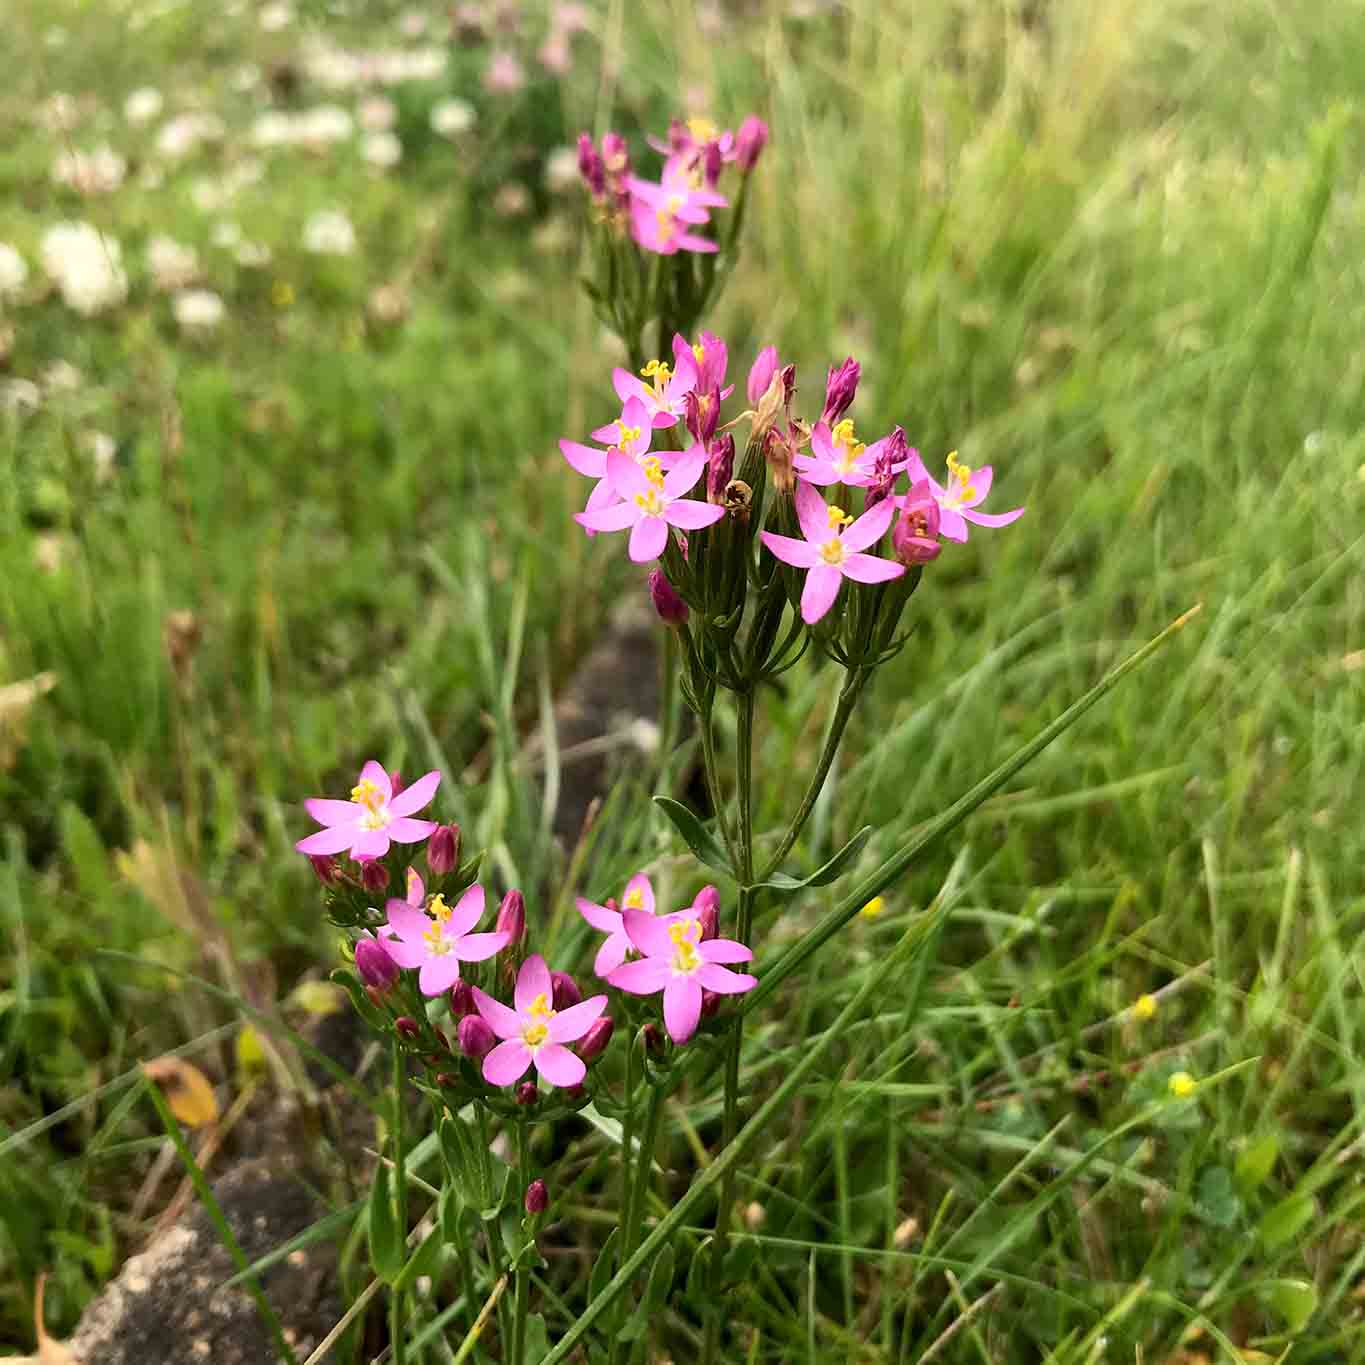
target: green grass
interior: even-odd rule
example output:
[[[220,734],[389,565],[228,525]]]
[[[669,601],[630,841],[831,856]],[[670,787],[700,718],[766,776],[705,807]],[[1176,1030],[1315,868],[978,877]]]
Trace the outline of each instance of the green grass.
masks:
[[[953,911],[914,1027],[896,990],[835,1043],[744,1180],[753,1255],[732,1311],[752,1360],[917,1360],[984,1294],[992,1298],[935,1349],[940,1361],[1169,1357],[1193,1322],[1204,1353],[1360,1359],[1361,928],[1365,733],[1360,94],[1365,21],[1327,3],[985,5],[937,1],[796,18],[758,7],[717,43],[699,38],[689,6],[620,7],[562,84],[541,80],[505,106],[477,91],[475,53],[459,53],[447,78],[397,95],[407,155],[399,171],[376,176],[349,150],[276,154],[230,214],[276,253],[267,271],[237,269],[216,256],[188,183],[239,159],[261,96],[234,92],[230,73],[292,53],[300,30],[264,35],[253,18],[169,8],[127,42],[125,12],[96,6],[19,5],[20,64],[1,101],[0,232],[37,266],[37,239],[59,218],[85,218],[121,239],[133,289],[127,307],[85,323],[51,299],[11,307],[10,376],[35,379],[57,358],[79,366],[86,384],[0,426],[0,686],[51,670],[56,686],[0,731],[0,1140],[232,1015],[189,988],[165,1000],[165,976],[93,952],[107,947],[202,972],[264,1002],[334,956],[307,871],[290,847],[306,825],[296,803],[378,754],[408,770],[443,761],[458,815],[541,907],[576,889],[604,893],[648,857],[683,891],[696,875],[628,787],[578,884],[567,888],[509,739],[588,644],[616,590],[639,591],[618,544],[586,543],[567,519],[580,493],[553,443],[606,418],[611,354],[574,287],[576,250],[490,208],[499,180],[523,178],[536,194],[532,224],[575,221],[577,202],[541,192],[543,158],[585,125],[661,126],[683,90],[700,86],[727,122],[756,106],[773,125],[738,269],[714,323],[740,364],[765,340],[799,362],[805,406],[847,350],[864,361],[859,431],[901,422],[932,468],[949,449],[996,470],[999,506],[1029,504],[1022,522],[947,553],[925,574],[912,646],[879,676],[798,856],[812,867],[865,822],[877,826],[862,871],[1060,711],[1124,653],[1198,601],[1199,621],[914,872],[754,1029],[745,1071],[765,1094],[950,877]],[[151,1154],[105,1151],[160,1129],[115,1091],[0,1156],[0,1340],[29,1350],[32,1282],[47,1267],[49,1324],[63,1332],[139,1237],[127,1204]],[[86,136],[147,160],[151,136],[122,129],[123,96],[149,82],[178,110],[195,91],[229,123],[223,147],[145,187],[82,203],[47,180],[61,142],[34,114],[56,89],[90,94],[112,122]],[[802,668],[768,707],[759,750],[762,826],[778,828],[835,700],[833,673]],[[214,338],[187,343],[145,277],[140,247],[158,230],[198,246],[229,316]],[[318,261],[298,246],[306,217],[344,204],[363,247],[354,258]],[[426,109],[449,88],[476,100],[482,130],[456,149],[424,131]],[[396,42],[393,12],[299,23],[349,42]],[[191,874],[196,892],[170,897],[118,856],[139,846]],[[412,297],[406,321],[383,326],[366,313],[371,288],[397,278]],[[583,1287],[546,1271],[551,1339],[570,1321]],[[90,429],[116,438],[116,474],[97,483],[83,443]],[[664,1164],[685,1174],[694,1160],[679,1113],[667,1115]],[[1177,1068],[1211,1080],[1193,1100],[1150,1109]],[[786,939],[835,901],[839,887],[813,895],[773,932]],[[168,658],[167,620],[193,613],[192,660]],[[660,1323],[675,1359],[690,1356],[686,1310]],[[1175,983],[1149,1023],[1124,1015],[1138,995]],[[698,1104],[687,1120],[713,1146],[718,1115]],[[599,74],[618,40],[625,58],[618,89]],[[590,1249],[602,1234],[586,1216],[568,1235]]]

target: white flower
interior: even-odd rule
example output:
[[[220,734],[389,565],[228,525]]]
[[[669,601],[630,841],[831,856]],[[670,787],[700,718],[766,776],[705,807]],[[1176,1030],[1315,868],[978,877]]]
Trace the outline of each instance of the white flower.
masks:
[[[173,311],[176,322],[186,331],[204,332],[214,329],[221,323],[225,314],[225,306],[220,296],[210,290],[193,289],[177,293],[173,301]]]
[[[36,411],[41,406],[41,392],[36,384],[26,379],[17,378],[0,381],[0,410],[13,414]]]
[[[431,129],[441,136],[453,138],[469,131],[474,125],[476,117],[475,111],[469,103],[459,98],[449,98],[438,103],[431,109],[430,122]]]
[[[420,11],[410,10],[401,15],[399,21],[399,30],[404,37],[411,39],[420,38],[427,28],[428,16]]]
[[[197,253],[192,247],[178,243],[169,237],[158,235],[148,243],[146,254],[147,267],[152,276],[154,287],[161,292],[173,292],[185,288],[197,278],[200,267]]]
[[[351,138],[354,130],[354,120],[348,111],[336,105],[322,105],[301,114],[298,119],[297,137],[304,145],[319,148]]]
[[[0,242],[0,299],[14,297],[21,291],[28,278],[28,266],[23,256],[12,246],[6,243]]]
[[[42,383],[49,393],[69,393],[77,391],[84,382],[84,376],[79,369],[64,359],[55,360],[42,374]]]
[[[225,133],[225,125],[218,116],[207,113],[190,112],[175,117],[162,126],[156,140],[156,149],[160,155],[169,160],[180,160],[193,153],[202,142],[221,140]]]
[[[397,119],[397,110],[392,100],[383,95],[371,95],[361,100],[357,109],[359,125],[368,131],[386,131],[392,129]]]
[[[91,431],[86,434],[83,442],[92,462],[95,481],[103,485],[113,476],[117,447],[115,439],[106,433],[98,431]]]
[[[259,16],[259,23],[262,30],[266,32],[277,32],[289,26],[294,20],[294,12],[291,6],[279,0],[264,7]]]
[[[402,156],[402,143],[395,133],[387,131],[380,131],[366,134],[361,153],[368,164],[383,169],[390,168],[398,164]]]
[[[266,148],[288,145],[296,140],[295,121],[294,117],[286,113],[278,111],[267,111],[256,119],[251,130],[251,140],[256,146]]]
[[[127,168],[126,161],[106,144],[89,152],[71,151],[61,153],[53,164],[52,177],[54,182],[71,188],[82,194],[110,193],[119,188],[123,182]]]
[[[236,248],[235,257],[238,264],[245,268],[262,268],[268,265],[272,259],[272,254],[268,246],[250,241],[244,241]]]
[[[124,117],[128,122],[138,125],[145,124],[156,118],[161,113],[164,102],[163,97],[159,90],[151,87],[142,87],[130,93],[124,104]]]
[[[315,213],[304,226],[303,243],[308,251],[318,254],[348,255],[353,252],[356,242],[353,226],[345,214],[338,210],[325,210]]]
[[[123,302],[127,296],[127,278],[121,264],[121,249],[117,241],[102,234],[89,224],[64,222],[49,229],[42,238],[40,252],[44,270],[56,282],[65,304],[85,316],[91,316]]]
[[[212,230],[210,240],[215,247],[230,251],[234,250],[242,243],[242,233],[240,227],[235,223],[227,220],[223,220],[215,224]]]
[[[564,146],[555,149],[547,158],[544,176],[547,189],[552,193],[563,193],[577,189],[580,184],[577,150],[572,147]]]

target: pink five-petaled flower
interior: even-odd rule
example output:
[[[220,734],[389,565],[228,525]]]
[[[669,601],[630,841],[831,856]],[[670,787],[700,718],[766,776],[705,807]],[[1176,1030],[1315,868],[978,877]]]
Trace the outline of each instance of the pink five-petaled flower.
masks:
[[[671,366],[661,358],[648,361],[637,377],[619,366],[613,370],[613,387],[624,405],[637,398],[652,416],[652,424],[655,428],[672,426],[684,412],[686,396],[697,386],[699,376],[697,364],[690,348],[684,344],[681,349],[674,344],[675,364]]]
[[[467,889],[453,908],[446,905],[442,895],[433,896],[428,904],[429,914],[407,900],[390,899],[387,904],[389,934],[383,943],[391,958],[402,968],[420,968],[419,987],[424,995],[436,996],[450,989],[459,978],[461,961],[483,961],[499,952],[508,942],[508,934],[498,932],[474,934],[469,933],[484,912],[485,896],[483,887],[476,883]],[[409,897],[419,893],[420,879],[409,875]]]
[[[692,188],[678,179],[659,184],[632,176],[627,182],[631,193],[631,220],[632,234],[637,244],[658,254],[671,255],[682,249],[711,254],[719,250],[715,241],[688,231],[689,227],[709,223],[709,208],[727,206],[726,198],[713,190]]]
[[[609,442],[612,448],[640,464],[650,458],[650,446],[653,428],[649,411],[641,399],[632,396],[625,404],[621,417],[616,421],[594,431],[592,438]],[[585,511],[593,511],[620,501],[620,496],[607,477],[608,451],[564,439],[559,442],[561,451],[570,466],[580,473],[598,480],[586,504]],[[667,469],[677,460],[673,452],[660,452],[652,457],[661,468]]]
[[[835,506],[826,504],[820,494],[809,483],[799,482],[795,494],[796,511],[805,539],[801,540],[764,531],[761,540],[777,558],[790,565],[808,570],[801,600],[801,616],[808,625],[819,621],[833,605],[845,577],[864,583],[886,582],[905,573],[904,566],[861,552],[881,539],[890,525],[895,510],[892,500],[883,501],[854,520]]]
[[[713,524],[725,515],[725,507],[681,497],[695,485],[706,463],[705,449],[695,444],[666,475],[658,458],[648,457],[642,466],[615,449],[607,454],[607,475],[611,488],[623,500],[616,504],[587,509],[574,518],[591,531],[617,531],[631,528],[628,554],[633,562],[642,563],[657,559],[666,548],[669,525],[684,530],[696,530]]]
[[[837,483],[863,487],[871,485],[877,476],[877,460],[893,441],[894,432],[868,446],[857,440],[852,419],[842,419],[831,427],[823,421],[816,424],[811,434],[812,455],[796,455],[792,463],[804,479],[813,484],[824,486]],[[895,475],[906,467],[906,460],[892,464],[888,472]]]
[[[642,959],[624,964],[609,975],[608,983],[630,994],[647,995],[662,991],[664,1020],[669,1035],[677,1045],[687,1042],[695,1031],[701,1014],[704,989],[719,994],[739,994],[758,985],[754,976],[729,970],[724,964],[750,961],[753,952],[738,941],[719,938],[703,940],[703,923],[691,910],[659,918],[636,910],[624,910],[624,926],[633,946],[643,954]]]
[[[993,468],[986,466],[975,470],[959,462],[956,451],[947,456],[948,485],[941,485],[929,475],[918,455],[913,456],[907,466],[912,483],[926,481],[941,511],[939,532],[952,541],[965,542],[968,538],[968,522],[992,528],[1010,524],[1023,515],[1025,509],[1021,507],[999,514],[988,514],[975,510],[989,493],[993,478]]]
[[[391,842],[416,843],[428,837],[437,828],[435,822],[408,818],[430,802],[440,781],[440,772],[432,770],[395,795],[391,777],[379,763],[373,760],[366,763],[348,801],[312,797],[304,802],[308,814],[325,828],[295,843],[296,850],[309,855],[334,854],[347,849],[358,862],[382,857],[387,853]]]
[[[624,962],[633,945],[626,933],[621,911],[594,903],[581,896],[576,898],[576,907],[585,920],[594,928],[609,935],[599,949],[594,964],[594,972],[600,977],[605,977]],[[651,883],[644,873],[637,873],[627,882],[622,898],[622,908],[636,910],[654,916],[656,909],[655,895]]]
[[[502,1041],[483,1060],[483,1077],[491,1085],[506,1086],[517,1082],[532,1064],[542,1080],[554,1086],[569,1087],[579,1084],[587,1073],[585,1063],[564,1045],[583,1037],[606,1009],[607,995],[600,994],[560,1012],[552,1006],[553,988],[552,976],[542,956],[532,955],[522,964],[514,990],[514,1009],[510,1009],[475,987],[473,996],[480,1015]]]

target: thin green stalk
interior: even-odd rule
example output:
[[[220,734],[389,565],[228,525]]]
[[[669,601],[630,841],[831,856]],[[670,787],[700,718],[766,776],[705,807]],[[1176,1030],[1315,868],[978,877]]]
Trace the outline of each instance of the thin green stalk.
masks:
[[[270,1305],[200,1167],[185,1140],[179,1124],[157,1085],[144,1071],[143,1083],[167,1133],[171,1139],[195,1189],[197,1195],[256,1307],[259,1315],[273,1339],[280,1358],[290,1365],[297,1365],[297,1358],[285,1337],[279,1319]]]
[[[514,1281],[514,1300],[510,1357],[510,1365],[524,1365],[526,1324],[529,1296],[530,1266],[523,1263],[523,1258],[519,1258],[513,1269]],[[523,1120],[516,1123],[516,1146],[518,1171],[521,1177],[524,1204],[525,1190],[529,1183],[529,1159],[528,1126]]]
[[[400,1236],[406,1239],[408,1227],[407,1185],[404,1120],[404,1090],[406,1079],[405,1054],[396,1035],[392,1047],[392,1082],[393,1114],[392,1119],[393,1155],[395,1174],[397,1219]],[[395,1286],[390,1291],[390,1335],[391,1357],[395,1365],[404,1365],[406,1350],[404,1334],[404,1311],[406,1292],[405,1287]]]
[[[738,853],[725,813],[723,798],[721,793],[713,723],[714,695],[706,698],[698,716],[703,752],[703,771],[708,791],[715,815],[716,823],[732,865],[738,867]]]

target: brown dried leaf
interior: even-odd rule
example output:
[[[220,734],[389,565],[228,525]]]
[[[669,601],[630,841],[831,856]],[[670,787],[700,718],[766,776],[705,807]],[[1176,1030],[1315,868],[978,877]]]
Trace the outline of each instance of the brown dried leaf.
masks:
[[[179,1121],[189,1127],[196,1128],[216,1121],[219,1115],[219,1108],[213,1089],[204,1073],[182,1058],[167,1056],[143,1064],[143,1072],[161,1088],[172,1112]]]

